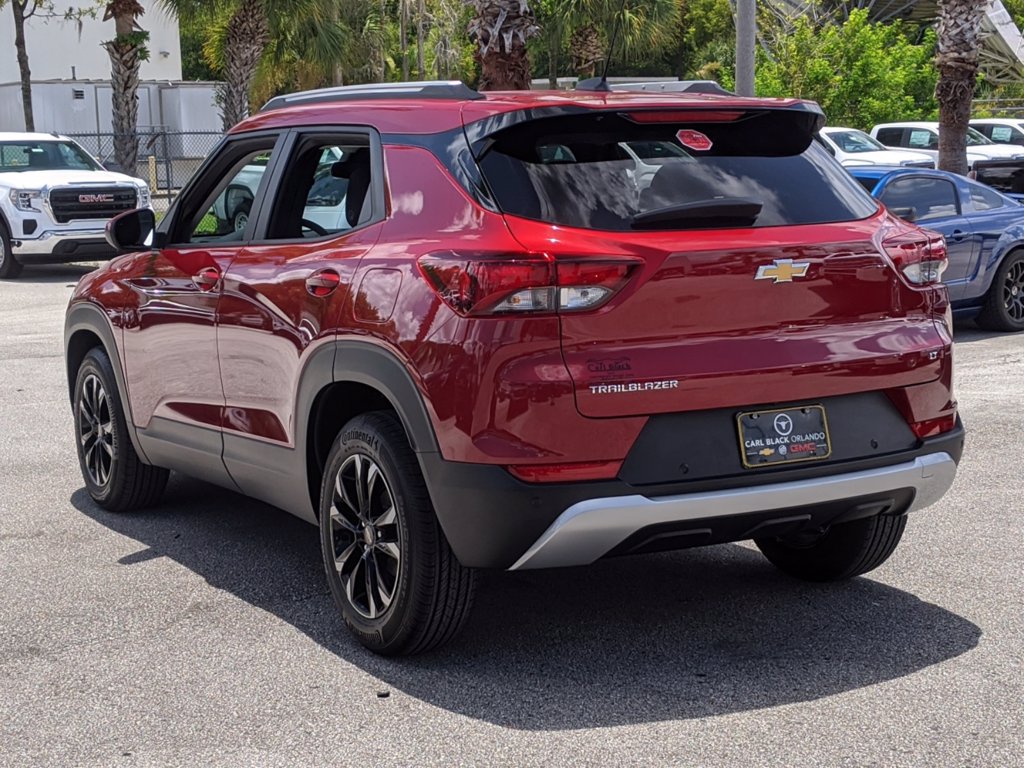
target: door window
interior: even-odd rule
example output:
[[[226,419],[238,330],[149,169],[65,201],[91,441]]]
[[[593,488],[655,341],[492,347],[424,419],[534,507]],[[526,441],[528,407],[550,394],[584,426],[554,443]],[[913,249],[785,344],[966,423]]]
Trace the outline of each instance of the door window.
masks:
[[[909,143],[909,147],[920,149],[937,149],[938,145],[938,135],[929,129],[912,129],[910,132]]]
[[[264,187],[276,137],[260,137],[227,146],[205,171],[200,183],[189,190],[180,202],[169,240],[173,244],[227,243],[244,240],[257,202]]]
[[[896,179],[884,189],[880,197],[881,201],[896,215],[911,221],[919,222],[956,215],[959,213],[955,186],[950,182],[942,179],[924,178]]]
[[[313,239],[336,235],[364,225],[375,219],[373,196],[371,152],[368,135],[328,137],[321,136],[301,138],[287,165],[276,193],[266,239],[272,240]]]

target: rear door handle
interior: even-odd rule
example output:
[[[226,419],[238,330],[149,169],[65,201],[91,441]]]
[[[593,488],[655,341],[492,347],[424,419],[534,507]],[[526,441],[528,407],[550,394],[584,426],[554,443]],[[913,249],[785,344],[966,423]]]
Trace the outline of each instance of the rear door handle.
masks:
[[[207,292],[212,290],[218,285],[221,275],[220,271],[214,267],[207,267],[200,270],[192,279],[196,286],[202,291]]]

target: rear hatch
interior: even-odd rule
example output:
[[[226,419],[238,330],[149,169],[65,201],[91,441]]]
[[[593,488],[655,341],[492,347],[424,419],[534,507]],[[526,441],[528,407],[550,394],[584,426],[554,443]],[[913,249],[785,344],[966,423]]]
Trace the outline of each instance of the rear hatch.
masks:
[[[935,291],[913,289],[899,274],[882,241],[900,227],[901,238],[923,231],[896,226],[861,187],[811,138],[821,117],[811,110],[737,109],[587,113],[534,119],[496,133],[479,163],[515,237],[529,251],[573,263],[589,259],[628,264],[627,276],[599,309],[561,312],[562,351],[575,387],[578,410],[587,417],[614,417],[776,403],[807,402],[830,396],[924,383],[938,378],[942,340],[935,325]],[[655,174],[634,149],[642,143],[648,156],[653,142],[664,142]]]

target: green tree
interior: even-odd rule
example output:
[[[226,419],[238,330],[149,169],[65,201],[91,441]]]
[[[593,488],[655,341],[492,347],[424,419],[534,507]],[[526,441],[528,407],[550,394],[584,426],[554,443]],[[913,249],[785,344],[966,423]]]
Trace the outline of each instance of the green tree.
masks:
[[[114,153],[117,162],[124,172],[135,175],[138,153],[137,125],[139,74],[141,63],[149,58],[148,44],[149,34],[141,28],[139,21],[146,11],[137,0],[112,0],[105,5],[104,21],[113,20],[115,29],[115,37],[104,43],[111,62],[112,116],[114,139]]]
[[[768,38],[767,52],[760,52],[756,80],[756,93],[762,96],[799,97],[817,101],[823,108],[831,124],[867,128],[877,123],[916,116],[927,119],[936,115],[937,104],[934,94],[937,75],[933,62],[935,34],[928,30],[919,44],[913,42],[910,30],[899,24],[872,24],[866,10],[853,10],[844,24],[817,24],[806,18],[797,19],[788,33],[780,33]]]

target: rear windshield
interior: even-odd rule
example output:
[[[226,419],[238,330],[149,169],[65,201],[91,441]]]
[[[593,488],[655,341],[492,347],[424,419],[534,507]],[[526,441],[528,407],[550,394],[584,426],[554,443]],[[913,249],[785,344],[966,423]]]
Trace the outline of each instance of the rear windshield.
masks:
[[[808,115],[765,111],[740,115],[726,122],[641,122],[626,114],[575,115],[534,120],[497,132],[480,159],[480,167],[504,213],[561,225],[601,230],[718,228],[724,226],[764,227],[848,221],[866,218],[877,210],[877,204],[825,150],[812,141]]]

